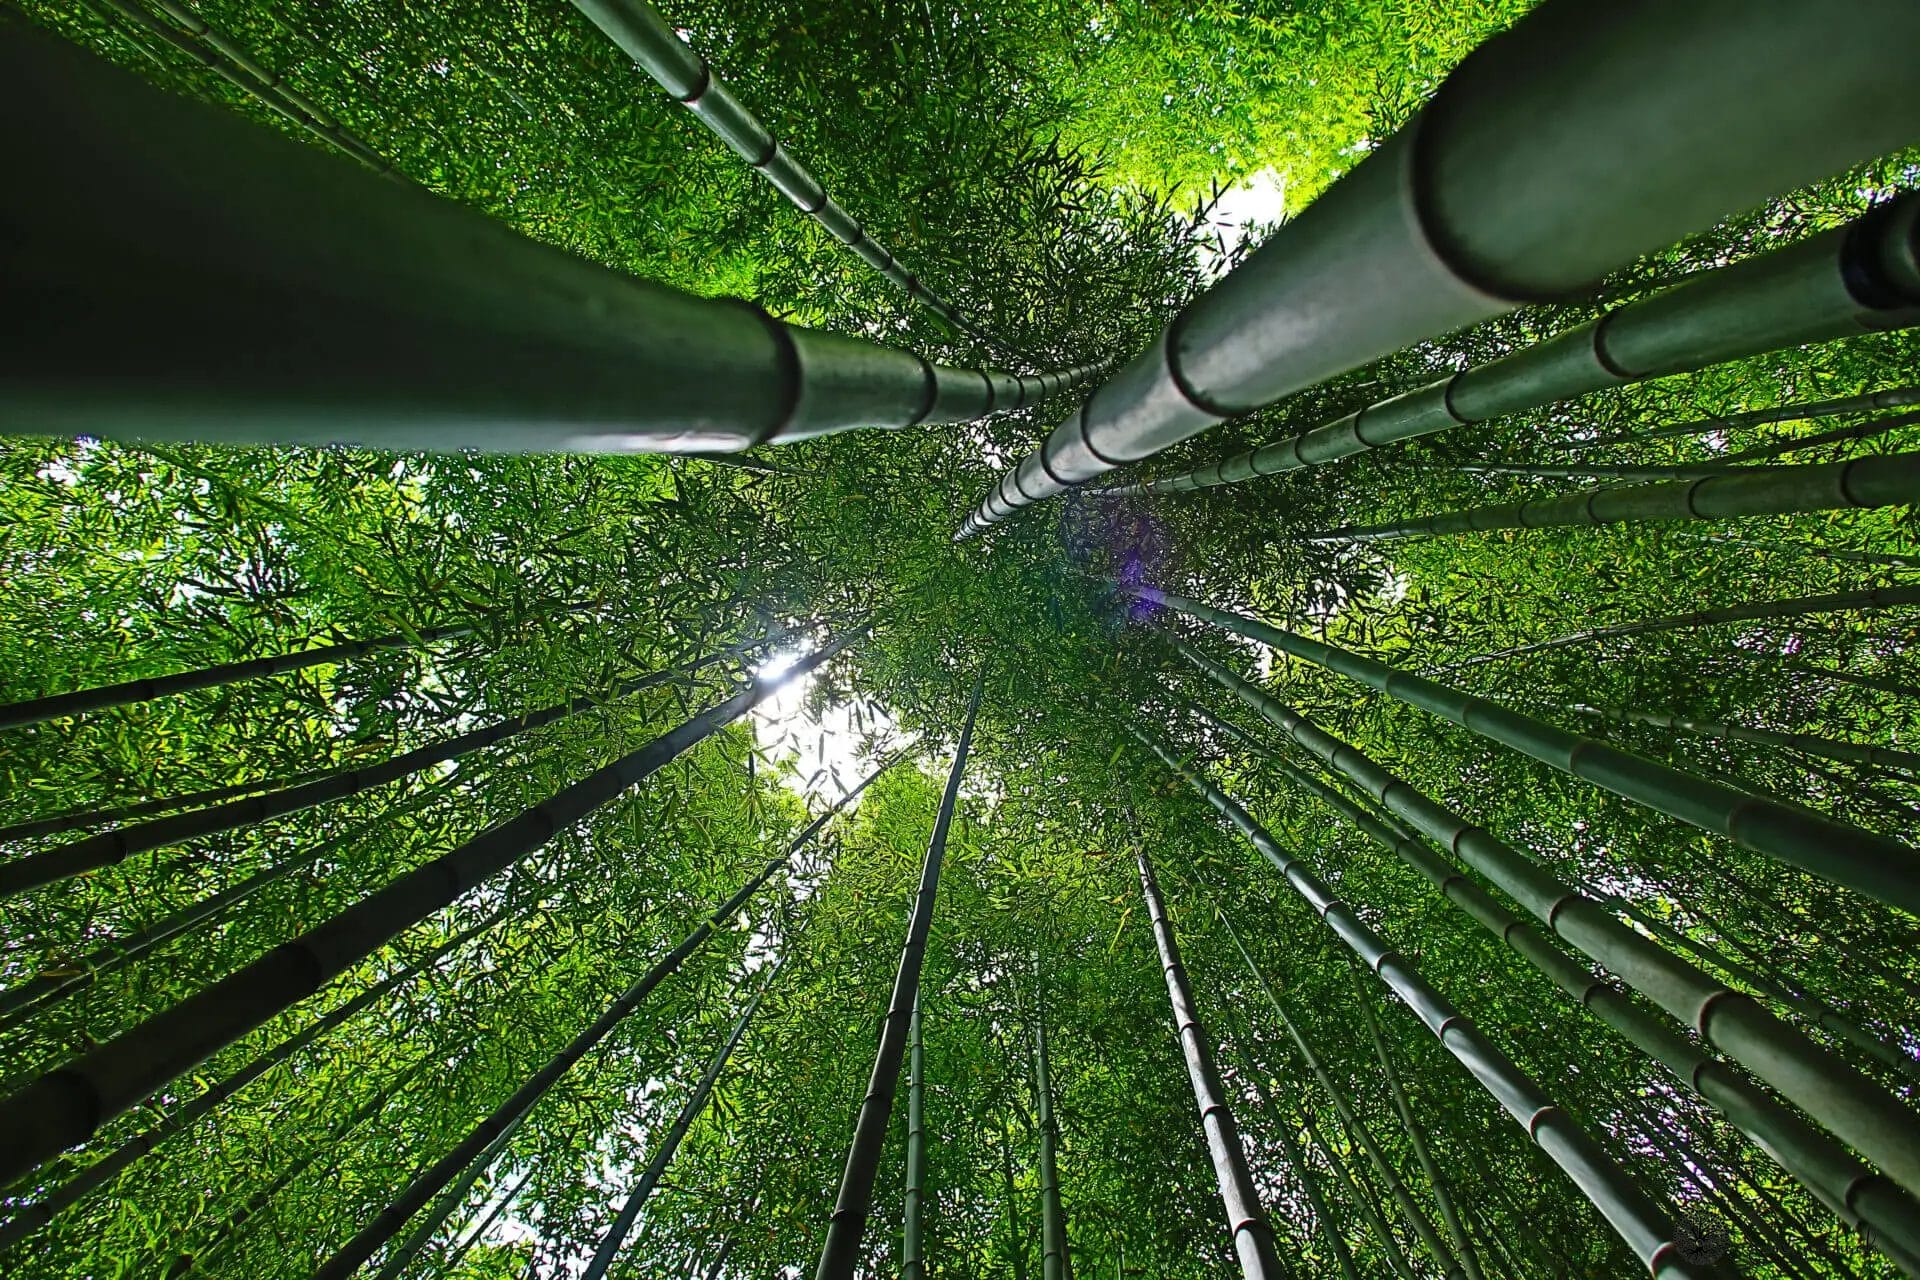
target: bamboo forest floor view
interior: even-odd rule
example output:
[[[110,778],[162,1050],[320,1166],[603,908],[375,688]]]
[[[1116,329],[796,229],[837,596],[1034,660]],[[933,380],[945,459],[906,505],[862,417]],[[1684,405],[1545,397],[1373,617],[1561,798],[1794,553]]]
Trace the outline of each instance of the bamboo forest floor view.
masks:
[[[0,1271],[12,1277],[1127,1280],[1920,1277],[1920,340],[1920,10],[1908,0],[1424,0],[978,0],[529,0],[14,0],[1,16],[0,401]]]

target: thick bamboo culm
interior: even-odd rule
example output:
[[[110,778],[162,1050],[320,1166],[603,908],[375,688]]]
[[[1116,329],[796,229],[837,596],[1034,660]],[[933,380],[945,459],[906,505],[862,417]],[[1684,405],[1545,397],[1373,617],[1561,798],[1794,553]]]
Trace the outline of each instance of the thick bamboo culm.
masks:
[[[1834,510],[1850,510],[1909,505],[1920,497],[1920,452],[1868,456],[1841,462],[1795,466],[1731,468],[1701,478],[1646,484],[1597,486],[1567,494],[1366,526],[1352,526],[1305,535],[1307,542],[1370,542],[1498,530],[1589,526],[1630,521],[1703,520]]]
[[[1707,0],[1680,6],[1645,0],[1609,5],[1550,0],[1460,63],[1425,110],[1241,265],[1189,305],[1147,349],[1100,387],[1035,452],[1007,472],[955,535],[969,537],[1021,509],[1380,356],[1533,301],[1578,297],[1614,268],[1783,191],[1907,144],[1920,134],[1920,101],[1899,91],[1906,63],[1892,48],[1920,43],[1920,9],[1902,0],[1870,0],[1852,7],[1846,24],[1795,0]]]
[[[449,853],[404,874],[366,898],[232,974],[0,1100],[0,1182],[11,1180],[91,1136],[102,1124],[139,1102],[157,1087],[306,998],[374,949],[546,844],[558,834],[763,702],[782,682],[754,680],[688,720],[520,814],[468,840]],[[867,634],[864,626],[831,641],[799,661],[781,680],[805,675]]]
[[[1920,274],[1913,237],[1920,195],[1910,195],[1868,213],[1852,224],[1696,278],[1520,351],[1376,403],[1305,433],[1177,474],[1096,491],[1104,496],[1164,494],[1237,483],[1322,463],[1613,387],[1787,347],[1920,323]]]
[[[1279,1280],[1283,1277],[1274,1240],[1214,1058],[1213,1051],[1198,1016],[1197,1005],[1151,864],[1142,844],[1134,849],[1144,903],[1163,971],[1176,1034],[1182,1052],[1243,1280]]]
[[[1859,1149],[1879,1160],[1902,1182],[1912,1178],[1919,1124],[1897,1099],[1745,994],[1733,990],[1624,924],[1603,905],[1560,880],[1516,849],[1472,824],[1233,673],[1189,649],[1188,656],[1217,682],[1388,811],[1464,861],[1543,922],[1547,930],[1616,975],[1708,1045],[1739,1063]],[[1725,1065],[1710,1060],[1548,944],[1429,851],[1276,755],[1273,764],[1429,880],[1449,902],[1496,936],[1735,1123],[1843,1220],[1905,1264],[1920,1257],[1920,1206]]]
[[[1131,725],[1128,731],[1235,827],[1279,873],[1314,913],[1420,1020],[1561,1169],[1610,1224],[1636,1259],[1658,1280],[1695,1280],[1699,1275],[1680,1255],[1670,1220],[1580,1126],[1422,976],[1406,958],[1392,948],[1298,858],[1286,852],[1238,803],[1161,743]]]
[[[865,263],[945,321],[984,342],[1006,348],[907,270],[826,192],[817,179],[790,155],[769,129],[740,103],[703,57],[680,37],[666,19],[648,0],[572,0],[576,7],[667,92],[789,201]]]
[[[585,1055],[632,1015],[661,982],[674,974],[716,934],[850,802],[890,765],[884,764],[807,825],[785,848],[609,1004],[601,1015],[531,1076],[448,1153],[418,1176],[382,1211],[314,1273],[313,1280],[346,1280],[435,1195],[520,1124],[531,1108]]]
[[[967,421],[1036,401],[1093,376],[1090,365],[1032,375],[935,365],[914,354],[860,339],[784,325],[749,303],[700,298],[614,272],[518,235],[481,213],[391,182],[208,105],[180,100],[53,38],[9,28],[0,37],[0,161],[19,184],[45,196],[10,208],[0,246],[0,278],[13,302],[0,346],[0,428],[25,433],[260,444],[345,444],[392,450],[527,452],[731,452],[838,431]]]
[[[1561,729],[1494,702],[1254,619],[1154,588],[1116,585],[1118,591],[1164,606],[1326,668],[1505,745],[1561,771],[1775,859],[1907,911],[1920,911],[1920,851],[1895,840],[1623,751],[1608,744]]]
[[[861,1102],[814,1280],[853,1280],[859,1261],[879,1166],[893,1110],[912,1011],[918,1001],[920,980],[948,837],[970,749],[973,730],[984,688],[984,670],[976,677],[927,850],[867,1090]]]

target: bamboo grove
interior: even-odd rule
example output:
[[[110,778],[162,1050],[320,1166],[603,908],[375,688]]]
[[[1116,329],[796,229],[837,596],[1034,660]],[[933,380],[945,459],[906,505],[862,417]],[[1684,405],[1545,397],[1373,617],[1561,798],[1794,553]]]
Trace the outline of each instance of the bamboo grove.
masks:
[[[1906,1],[1129,5],[1082,0],[259,4],[258,0],[19,0],[0,15],[7,200],[0,230],[0,1270],[23,1277],[1081,1279],[1920,1277],[1920,528],[1920,110],[1909,90],[1920,14]]]

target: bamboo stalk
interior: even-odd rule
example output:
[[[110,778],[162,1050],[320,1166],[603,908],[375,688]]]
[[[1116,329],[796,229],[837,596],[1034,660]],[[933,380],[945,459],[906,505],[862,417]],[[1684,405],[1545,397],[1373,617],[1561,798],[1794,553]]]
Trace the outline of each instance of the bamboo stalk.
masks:
[[[1846,742],[1813,734],[1779,732],[1648,711],[1603,708],[1582,704],[1572,704],[1566,709],[1615,723],[1638,723],[1690,733],[1702,737],[1794,749],[1826,759],[1870,765],[1909,772],[1920,771],[1920,753]]]
[[[1626,432],[1569,443],[1571,447],[1581,448],[1634,443],[1666,437],[1711,434],[1771,423],[1804,420],[1920,404],[1920,386],[1894,388],[1821,401],[1803,402],[1703,419],[1637,432]]]
[[[737,1048],[768,990],[773,986],[791,955],[790,948],[754,993],[687,1099],[612,1223],[602,1237],[586,1270],[582,1274],[582,1280],[602,1280],[647,1202],[665,1174],[694,1120],[703,1110],[731,1056]]]
[[[1570,1179],[1610,1224],[1636,1259],[1655,1277],[1690,1277],[1698,1274],[1678,1256],[1670,1220],[1567,1113],[1551,1101],[1538,1086],[1343,902],[1299,859],[1287,853],[1234,801],[1203,775],[1139,729],[1129,726],[1129,731],[1246,836],[1320,918],[1419,1018]]]
[[[1920,493],[1920,452],[1859,457],[1845,462],[1779,467],[1729,468],[1696,480],[1586,489],[1568,495],[1490,506],[1373,525],[1344,527],[1304,536],[1312,542],[1368,542],[1491,530],[1581,526],[1657,520],[1717,520],[1750,516],[1911,505]]]
[[[1678,629],[1807,616],[1839,611],[1884,609],[1920,603],[1920,586],[1880,587],[1777,600],[1761,601],[1658,617],[1579,631],[1557,638],[1520,645],[1429,668],[1427,674],[1450,671],[1507,658],[1597,641]]]
[[[1231,1109],[1227,1105],[1210,1044],[1198,1017],[1197,1007],[1144,845],[1136,844],[1134,851],[1145,904],[1162,965],[1175,1026],[1215,1173],[1233,1244],[1244,1280],[1279,1280],[1281,1272],[1274,1239],[1250,1171]]]
[[[176,796],[161,797],[127,805],[73,811],[0,827],[0,845],[79,829],[84,827],[126,822],[179,810],[200,808],[254,793],[304,784],[324,776],[329,770],[313,769],[284,778],[263,778]]]
[[[1207,662],[1204,670],[1380,804],[1481,873],[1545,924],[1548,930],[1610,970],[1711,1046],[1749,1069],[1899,1177],[1914,1153],[1901,1150],[1916,1129],[1914,1118],[1869,1080],[1760,1006],[1620,923],[1602,904],[1557,879],[1525,855],[1454,813],[1230,672]],[[1920,1270],[1920,1206],[1726,1065],[1699,1052],[1685,1039],[1563,954],[1392,821],[1376,818],[1319,780],[1274,756],[1280,770],[1425,878],[1448,902],[1503,943],[1730,1120],[1850,1226],[1908,1270]]]
[[[924,1049],[921,993],[916,988],[908,1031],[908,1090],[906,1168],[903,1202],[903,1236],[900,1263],[901,1280],[925,1280],[927,1270],[925,1262],[922,1215],[925,1186],[926,1156],[924,1118]]]
[[[607,692],[576,695],[563,702],[495,722],[408,750],[374,765],[332,770],[317,780],[81,838],[50,849],[0,863],[0,898],[116,864],[135,854],[179,844],[345,798],[400,780],[434,765],[457,759],[581,712],[688,675],[714,663],[730,659],[747,646],[731,646],[682,664],[620,682]]]
[[[404,874],[365,899],[195,995],[0,1100],[0,1183],[24,1173],[68,1147],[78,1144],[158,1086],[307,997],[384,942],[545,845],[553,837],[757,706],[781,683],[755,680],[678,726],[429,863]],[[868,632],[861,626],[801,659],[783,679],[800,677],[835,656]]]
[[[464,1203],[473,1187],[499,1157],[517,1132],[524,1117],[524,1113],[507,1126],[471,1161],[458,1179],[441,1193],[418,1228],[387,1257],[374,1280],[397,1280],[420,1252],[429,1244],[440,1228]]]
[[[701,298],[630,278],[522,237],[479,212],[386,181],[207,105],[179,100],[52,38],[15,30],[0,35],[0,114],[19,125],[0,134],[0,162],[19,184],[47,194],[14,210],[0,280],[34,322],[9,326],[0,345],[0,420],[44,433],[265,444],[347,444],[393,450],[517,452],[728,452],[860,427],[897,428],[974,420],[1092,377],[1090,365],[1021,378],[998,370],[947,367],[872,341],[784,325],[740,301]]]
[[[1732,840],[1739,845],[1908,911],[1920,911],[1920,853],[1902,842],[1793,808],[1766,796],[1741,791],[1558,728],[1491,701],[1397,669],[1342,648],[1306,638],[1259,621],[1152,588],[1116,585],[1117,590],[1173,609],[1336,672],[1637,803]],[[1920,1185],[1920,1165],[1916,1165],[1915,1185]]]
[[[984,686],[984,669],[976,678],[929,843],[867,1091],[862,1100],[816,1274],[816,1280],[852,1280],[871,1207],[873,1188],[895,1099],[912,1006],[918,999],[919,983],[946,846]]]
[[[1053,1104],[1053,1090],[1048,1044],[1044,976],[1040,968],[1040,955],[1035,953],[1034,1067],[1042,1232],[1042,1280],[1071,1280],[1071,1267],[1065,1217],[1060,1194],[1057,1161],[1058,1127]]]
[[[1869,212],[1852,224],[1693,279],[1512,354],[1371,405],[1302,434],[1187,471],[1100,491],[1108,497],[1161,494],[1232,484],[1324,463],[1461,426],[1532,409],[1604,389],[1778,349],[1920,322],[1920,266],[1910,240],[1920,198],[1909,196]]]

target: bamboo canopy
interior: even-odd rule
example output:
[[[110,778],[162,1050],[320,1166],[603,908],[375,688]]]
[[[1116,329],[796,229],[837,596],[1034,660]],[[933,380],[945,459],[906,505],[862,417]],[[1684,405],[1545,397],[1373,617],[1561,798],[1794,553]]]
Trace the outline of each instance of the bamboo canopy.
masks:
[[[519,236],[483,215],[387,181],[208,108],[162,94],[72,48],[10,30],[0,37],[0,108],[12,120],[0,157],[16,180],[45,194],[10,211],[1,269],[30,324],[9,329],[0,362],[0,421],[13,430],[137,439],[483,452],[729,452],[863,427],[893,428],[971,421],[1079,384],[1095,373],[1090,364],[1033,375],[944,366],[875,342],[785,325],[748,303],[699,298],[610,271]],[[151,148],[175,157],[166,168],[140,162]],[[197,198],[208,184],[222,191],[217,207]]]
[[[1890,89],[1899,74],[1886,43],[1920,35],[1920,15],[1895,0],[1855,11],[1845,33],[1808,6],[1772,0],[1765,5],[1544,5],[1464,61],[1442,85],[1430,106],[1232,273],[1201,296],[1000,481],[955,535],[969,538],[1018,510],[1403,346],[1500,314],[1524,302],[1577,297],[1607,271],[1779,191],[1909,142],[1920,133],[1920,110]],[[1770,84],[1761,96],[1722,91],[1729,67]],[[1910,201],[1889,217],[1910,219],[1919,211]]]
[[[1920,262],[1912,229],[1920,215],[1920,196],[1909,195],[1876,209],[1850,225],[1682,283],[1644,300],[1623,306],[1537,345],[1372,405],[1300,435],[1181,473],[1095,491],[1106,496],[1162,494],[1236,483],[1317,464],[1636,381],[1678,373],[1776,349],[1920,324]]]

